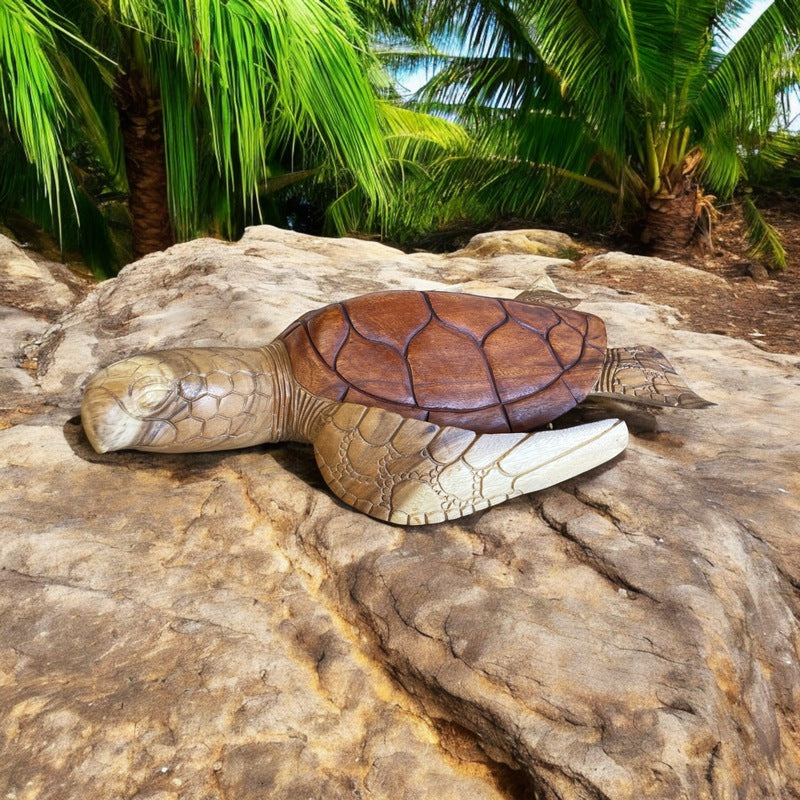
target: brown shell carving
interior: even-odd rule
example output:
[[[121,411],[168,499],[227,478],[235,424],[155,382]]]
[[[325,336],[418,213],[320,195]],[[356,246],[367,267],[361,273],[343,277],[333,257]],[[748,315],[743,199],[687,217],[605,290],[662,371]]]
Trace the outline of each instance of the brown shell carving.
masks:
[[[327,398],[379,407],[442,425],[454,425],[483,433],[533,430],[566,412],[584,398],[596,382],[605,357],[606,341],[604,322],[592,315],[572,310],[457,293],[410,291],[397,291],[365,295],[307,313],[280,334],[289,354],[296,380],[311,393]]]

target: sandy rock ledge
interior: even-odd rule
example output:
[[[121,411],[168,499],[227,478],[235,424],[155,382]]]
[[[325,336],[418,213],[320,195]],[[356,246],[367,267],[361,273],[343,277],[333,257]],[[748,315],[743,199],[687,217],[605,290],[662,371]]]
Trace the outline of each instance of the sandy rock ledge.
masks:
[[[147,257],[92,290],[77,285],[55,265],[30,267],[7,239],[0,248],[3,336],[0,372],[0,798],[58,800],[83,797],[212,800],[260,798],[543,798],[547,800],[721,800],[800,797],[800,422],[800,362],[734,339],[682,330],[674,311],[591,284],[591,274],[574,274],[560,239],[555,256],[536,246],[533,232],[491,246],[491,235],[453,255],[405,254],[372,242],[320,239],[258,226],[234,244],[199,239]],[[704,411],[650,414],[622,410],[634,435],[624,456],[570,482],[452,523],[409,530],[379,523],[342,506],[325,491],[308,448],[290,444],[200,455],[93,454],[75,418],[84,381],[99,366],[140,349],[194,344],[263,345],[298,315],[325,302],[383,288],[444,288],[510,297],[530,287],[558,289],[607,320],[611,344],[652,344],[667,352],[695,389],[719,405]],[[41,288],[36,304],[26,302],[33,280]]]

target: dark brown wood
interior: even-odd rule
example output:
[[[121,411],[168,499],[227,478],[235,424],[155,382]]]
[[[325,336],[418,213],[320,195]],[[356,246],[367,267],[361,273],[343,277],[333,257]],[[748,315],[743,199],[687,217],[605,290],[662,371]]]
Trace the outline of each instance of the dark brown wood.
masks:
[[[441,425],[453,425],[481,432],[529,431],[545,424],[571,409],[587,395],[598,378],[605,357],[606,339],[604,323],[595,316],[572,310],[456,293],[401,291],[366,295],[308,313],[279,336],[285,342],[297,381],[313,395],[376,406]]]

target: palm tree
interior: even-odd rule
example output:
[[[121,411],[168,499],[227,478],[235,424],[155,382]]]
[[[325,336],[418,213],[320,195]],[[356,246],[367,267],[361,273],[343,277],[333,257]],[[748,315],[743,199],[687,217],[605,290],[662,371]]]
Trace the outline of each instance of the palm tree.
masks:
[[[98,204],[109,198],[126,197],[132,220],[135,257],[201,233],[233,234],[249,220],[257,219],[266,192],[326,169],[346,185],[354,184],[378,206],[385,202],[386,148],[377,96],[367,76],[373,62],[366,50],[366,37],[345,0],[28,0],[0,0],[0,87],[4,104],[0,116],[0,205],[67,229],[80,218],[83,233],[103,228]]]
[[[475,0],[415,0],[406,4],[415,31],[427,31],[428,47],[394,54],[395,64],[410,69],[425,63],[434,75],[418,95],[429,109],[463,122],[473,130],[476,146],[471,153],[450,153],[436,174],[436,197],[445,198],[446,215],[464,214],[456,198],[468,198],[471,214],[490,209],[495,213],[527,216],[549,208],[594,221],[615,221],[633,230],[656,252],[676,256],[692,244],[709,242],[715,197],[728,198],[745,179],[746,157],[764,146],[777,119],[779,100],[800,78],[800,4],[795,0],[776,0],[761,13],[738,40],[734,30],[754,3],[747,0]],[[786,262],[780,243],[750,202],[747,209],[752,236],[776,267]]]

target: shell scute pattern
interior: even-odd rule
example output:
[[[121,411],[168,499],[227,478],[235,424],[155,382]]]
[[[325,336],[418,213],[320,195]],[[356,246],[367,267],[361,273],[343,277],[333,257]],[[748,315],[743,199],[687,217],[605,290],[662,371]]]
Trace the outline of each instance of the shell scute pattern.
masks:
[[[493,330],[505,322],[508,318],[508,314],[501,301],[497,299],[471,295],[444,293],[429,293],[428,296],[434,313],[442,320],[446,320],[448,325],[470,335],[477,341],[481,341]]]
[[[343,304],[348,320],[357,335],[369,341],[383,344],[404,355],[412,339],[429,324],[433,315],[426,293],[410,291],[395,292],[363,295],[347,301]],[[392,297],[389,314],[382,303],[375,303],[375,297]]]
[[[579,327],[572,325],[568,319],[564,319],[550,329],[547,334],[547,340],[555,356],[564,369],[570,369],[582,356],[585,343],[588,334],[586,320],[580,319],[584,324]]]
[[[467,411],[494,406],[500,402],[490,366],[480,341],[441,322],[438,318],[434,319],[410,341],[406,356],[407,369],[410,374],[417,406],[432,410],[452,410]],[[454,363],[458,365],[457,379],[459,391],[454,393],[454,371],[445,366]]]
[[[222,399],[230,395],[233,391],[233,382],[230,375],[226,372],[219,369],[216,369],[208,373],[207,379],[208,393],[218,399]]]
[[[338,354],[351,332],[351,325],[345,316],[343,307],[339,305],[332,305],[321,309],[319,313],[310,317],[307,324],[310,337],[315,344],[321,358],[327,363],[334,363]]]
[[[495,381],[501,402],[509,403],[540,392],[552,384],[563,374],[564,370],[551,348],[542,345],[548,340],[527,326],[523,325],[512,319],[506,324],[492,332],[484,344],[484,350],[490,363],[501,365],[495,372]],[[514,352],[514,359],[507,358],[508,352]]]
[[[406,361],[403,353],[385,343],[373,341],[352,332],[331,365],[347,384],[357,388],[367,395],[401,404],[416,405]]]
[[[600,319],[589,314],[507,300],[452,293],[399,291],[360,296],[307,314],[281,334],[298,382],[308,391],[319,396],[380,407],[440,425],[452,425],[482,432],[530,431],[564,413],[587,395],[598,377],[606,353],[605,327]]]

